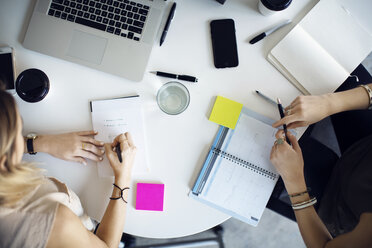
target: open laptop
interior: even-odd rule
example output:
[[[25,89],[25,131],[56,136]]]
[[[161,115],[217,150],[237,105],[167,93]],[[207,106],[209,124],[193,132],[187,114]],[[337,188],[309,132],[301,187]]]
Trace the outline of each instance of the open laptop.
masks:
[[[165,4],[163,0],[38,0],[35,5],[23,44],[27,48],[42,53],[123,77],[133,81],[141,81],[146,68],[150,53],[159,28]]]

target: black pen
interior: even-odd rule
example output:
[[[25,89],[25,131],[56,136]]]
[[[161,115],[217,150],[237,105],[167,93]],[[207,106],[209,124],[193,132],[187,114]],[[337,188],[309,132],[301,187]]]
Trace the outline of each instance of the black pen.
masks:
[[[170,24],[174,16],[175,11],[176,7],[176,3],[174,2],[172,6],[168,17],[163,31],[161,37],[160,42],[160,46],[162,45],[164,41],[167,34],[168,30],[170,26]]]
[[[198,79],[196,77],[185,75],[180,75],[169,73],[157,71],[153,71],[155,72],[151,72],[158,76],[164,77],[177,79],[192,82],[198,82]]]
[[[121,154],[120,143],[118,143],[115,148],[115,152],[116,151],[120,164],[122,162],[122,158]]]
[[[281,102],[279,98],[277,98],[278,107],[281,119],[282,118],[284,118],[285,117],[284,112],[284,110],[282,106]],[[286,140],[289,145],[291,145],[291,144],[287,136],[287,128],[286,124],[283,124],[283,127],[285,135]]]

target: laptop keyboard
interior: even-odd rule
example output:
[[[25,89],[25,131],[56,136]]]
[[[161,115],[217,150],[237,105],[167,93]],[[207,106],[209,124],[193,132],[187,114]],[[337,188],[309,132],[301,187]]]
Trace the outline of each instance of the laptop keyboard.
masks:
[[[137,41],[140,41],[142,33],[150,7],[146,5],[127,0],[52,0],[48,11],[48,15],[87,26],[107,32],[116,35]]]

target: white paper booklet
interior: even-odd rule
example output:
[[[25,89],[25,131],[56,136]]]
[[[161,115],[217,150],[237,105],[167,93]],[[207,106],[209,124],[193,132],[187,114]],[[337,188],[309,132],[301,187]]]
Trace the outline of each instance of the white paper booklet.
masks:
[[[349,10],[348,0],[320,0],[320,1],[286,37],[275,46],[268,55],[268,60],[293,84],[304,94],[320,94],[332,92],[338,88],[347,78],[350,74],[368,55],[372,49],[372,37],[371,33],[364,24],[366,17],[359,20],[355,18],[356,12],[355,8]],[[353,0],[351,4],[362,5],[364,0]]]
[[[94,130],[99,131],[95,139],[108,143],[112,143],[115,137],[121,133],[130,132],[133,138],[134,143],[137,148],[137,152],[135,160],[133,172],[136,173],[144,173],[149,171],[146,150],[145,133],[142,106],[140,96],[131,96],[129,97],[118,98],[112,99],[91,101],[91,111],[93,127]],[[104,156],[103,162],[98,162],[98,170],[99,176],[104,177],[113,176],[113,172],[106,156]]]

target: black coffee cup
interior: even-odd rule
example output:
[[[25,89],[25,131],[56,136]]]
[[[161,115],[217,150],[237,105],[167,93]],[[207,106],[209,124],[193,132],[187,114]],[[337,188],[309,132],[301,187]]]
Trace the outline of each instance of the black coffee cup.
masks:
[[[265,15],[270,15],[288,8],[292,1],[293,0],[259,0],[258,3],[258,8],[261,14],[267,16]]]
[[[24,71],[17,77],[15,85],[16,87],[16,91],[20,98],[28,102],[32,103],[40,101],[45,98],[49,91],[50,83],[49,85],[49,80],[46,74],[42,71],[38,69],[29,69]]]

